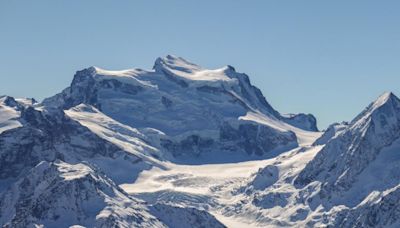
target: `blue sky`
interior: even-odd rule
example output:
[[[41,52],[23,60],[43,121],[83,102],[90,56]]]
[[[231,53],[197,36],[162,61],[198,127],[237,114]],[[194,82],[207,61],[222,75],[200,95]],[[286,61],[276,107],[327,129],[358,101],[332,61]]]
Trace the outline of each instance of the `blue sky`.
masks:
[[[369,103],[385,91],[391,91],[400,96],[400,1],[394,1],[193,1],[53,1],[6,1],[0,1],[0,93],[20,97],[34,97],[40,100],[54,94],[69,85],[75,71],[93,65],[108,69],[122,69],[136,67],[151,68],[156,57],[171,54],[181,56],[204,67],[215,68],[230,64],[238,71],[247,73],[255,85],[261,89],[269,102],[280,112],[299,112],[314,113],[322,128],[333,122],[351,119]]]

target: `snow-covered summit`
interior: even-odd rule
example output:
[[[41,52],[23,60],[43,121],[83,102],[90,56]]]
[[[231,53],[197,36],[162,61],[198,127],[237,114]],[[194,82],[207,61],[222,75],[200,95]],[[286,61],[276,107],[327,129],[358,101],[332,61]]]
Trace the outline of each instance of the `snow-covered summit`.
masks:
[[[385,174],[381,177],[369,187],[362,183],[362,177],[367,170],[372,169],[373,166],[378,167],[379,161],[390,153],[384,151],[389,147],[398,145],[397,141],[400,137],[400,100],[392,93],[385,93],[373,102],[348,125],[341,129],[338,135],[328,141],[325,146],[305,168],[299,175],[295,182],[299,186],[304,186],[314,181],[318,181],[322,183],[321,197],[326,197],[330,198],[337,194],[341,195],[340,199],[335,199],[350,204],[357,203],[371,191],[378,187],[388,186],[390,177],[385,176]],[[358,197],[351,197],[350,193],[346,194],[343,192],[351,192],[356,188],[357,190],[359,185],[364,185],[364,191],[358,190]],[[398,158],[396,155],[393,159],[398,162]],[[389,169],[387,166],[384,170]]]
[[[187,84],[187,86],[194,85],[205,84],[219,81],[229,85],[229,84],[233,85],[238,83],[237,79],[231,78],[233,72],[235,72],[234,68],[230,66],[226,66],[219,69],[213,70],[209,70],[203,68],[180,57],[173,56],[168,54],[165,58],[157,58],[153,67],[154,70],[158,73],[166,75],[168,77],[177,77],[183,79]]]
[[[203,68],[180,57],[179,57],[172,55],[168,55],[165,57],[158,57],[155,62],[153,68],[155,71],[160,72],[165,69],[172,70],[189,73],[194,73],[199,71],[204,70]]]
[[[21,114],[25,108],[27,108],[36,104],[36,100],[32,98],[28,99],[29,98],[16,98],[9,96],[0,96],[0,134],[3,132],[22,126],[21,119],[20,120]]]
[[[379,123],[377,118],[384,118],[379,115],[386,115],[389,117],[396,112],[397,112],[400,105],[400,101],[398,97],[397,97],[391,92],[385,92],[380,96],[373,102],[362,112],[353,120],[352,120],[350,124],[355,126],[354,127],[362,125],[364,123],[372,118],[372,119],[376,119],[377,123]],[[382,124],[384,124],[383,121]]]
[[[68,109],[83,103],[96,107],[99,111],[121,123],[140,130],[155,129],[160,133],[159,140],[156,144],[161,145],[161,149],[172,152],[174,157],[183,155],[191,157],[212,151],[231,151],[234,146],[239,153],[255,154],[262,155],[274,150],[297,146],[296,132],[298,128],[313,131],[317,131],[315,118],[311,115],[292,115],[288,117],[282,115],[267,102],[261,91],[250,83],[249,77],[245,74],[236,72],[234,68],[229,66],[214,70],[205,69],[182,58],[169,55],[155,61],[154,70],[147,70],[135,69],[119,71],[108,71],[94,66],[77,72],[69,88],[57,95],[43,101],[43,105],[48,108],[59,107],[63,109]],[[265,124],[255,121],[242,119],[249,113],[255,113],[262,116],[266,123],[271,122],[279,124]]]
[[[377,99],[372,105],[372,109],[375,109],[389,102],[391,100],[396,101],[400,100],[392,93],[394,92],[386,92],[377,98]]]

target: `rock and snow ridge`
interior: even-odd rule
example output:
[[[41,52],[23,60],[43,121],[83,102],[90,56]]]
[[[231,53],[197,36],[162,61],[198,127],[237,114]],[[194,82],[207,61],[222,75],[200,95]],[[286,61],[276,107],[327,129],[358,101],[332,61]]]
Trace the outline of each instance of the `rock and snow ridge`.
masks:
[[[395,227],[399,225],[399,197],[400,101],[394,94],[386,92],[349,123],[333,124],[323,134],[317,131],[315,118],[311,115],[301,114],[282,115],[269,104],[259,90],[250,83],[249,77],[229,66],[214,70],[205,69],[182,58],[170,55],[156,60],[153,70],[134,69],[119,71],[110,71],[92,67],[77,72],[70,86],[60,93],[39,103],[32,99],[16,99],[6,96],[0,98],[0,225],[7,227],[111,227],[266,227]]]
[[[54,162],[41,162],[30,171],[30,175],[21,178],[14,183],[12,187],[1,195],[0,208],[0,223],[6,227],[71,227],[75,225],[90,227],[186,227],[192,226],[205,227],[225,227],[219,222],[206,212],[191,208],[187,209],[169,205],[159,204],[151,206],[142,201],[129,196],[110,179],[99,171],[87,164],[80,163],[72,165],[58,160]]]
[[[326,143],[325,147],[317,156],[313,161],[308,164],[305,170],[301,173],[296,181],[300,186],[309,183],[314,180],[328,180],[325,187],[336,186],[344,190],[349,189],[354,182],[354,178],[372,161],[377,157],[382,149],[391,145],[400,137],[400,101],[393,93],[385,93],[372,103],[361,113],[344,129],[335,137]]]
[[[319,202],[328,211],[325,216],[331,217],[327,225],[346,227],[377,227],[395,226],[400,222],[394,210],[398,207],[398,203],[392,203],[400,200],[396,190],[400,185],[398,168],[400,163],[400,158],[398,154],[400,150],[400,100],[393,93],[389,92],[380,96],[376,101],[372,103],[352,121],[326,143],[324,147],[306,166],[294,181],[295,185],[299,187],[319,185],[319,189],[307,201]],[[387,207],[392,207],[389,211]]]

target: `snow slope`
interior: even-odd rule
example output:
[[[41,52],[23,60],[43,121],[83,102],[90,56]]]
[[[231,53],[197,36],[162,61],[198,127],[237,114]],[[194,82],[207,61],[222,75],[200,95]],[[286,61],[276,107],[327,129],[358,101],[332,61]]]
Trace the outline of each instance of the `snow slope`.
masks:
[[[330,221],[317,221],[321,224],[325,223],[329,225],[345,227],[377,227],[395,226],[398,222],[398,216],[389,210],[382,208],[389,201],[398,201],[397,193],[390,194],[399,184],[399,174],[398,169],[400,162],[398,154],[400,150],[399,142],[400,134],[400,100],[392,93],[385,93],[372,103],[342,130],[330,140],[312,161],[307,164],[295,181],[296,186],[302,188],[312,186],[318,186],[313,195],[307,199],[313,207],[318,207],[331,217]],[[362,216],[358,213],[370,215],[370,218]]]
[[[348,127],[337,136],[328,142],[325,147],[312,162],[308,164],[306,169],[302,172],[296,182],[300,187],[315,180],[321,180],[326,181],[325,189],[333,188],[343,190],[351,188],[355,178],[373,161],[378,157],[382,149],[391,145],[396,139],[400,137],[400,101],[396,96],[391,93],[385,93],[369,106],[358,116],[350,123]]]

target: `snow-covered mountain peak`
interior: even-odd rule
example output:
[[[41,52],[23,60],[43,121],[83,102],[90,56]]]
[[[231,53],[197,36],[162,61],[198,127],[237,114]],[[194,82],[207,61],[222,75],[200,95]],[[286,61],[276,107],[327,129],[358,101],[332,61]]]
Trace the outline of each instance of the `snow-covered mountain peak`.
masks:
[[[371,113],[375,112],[375,111],[380,109],[385,106],[399,105],[400,101],[396,95],[395,95],[391,92],[385,92],[380,96],[368,107],[367,108],[368,112]]]
[[[173,56],[168,54],[165,58],[157,58],[153,68],[155,72],[166,77],[168,80],[173,81],[178,84],[183,88],[192,87],[210,86],[219,88],[224,86],[228,88],[236,85],[240,82],[236,78],[235,74],[232,74],[235,72],[234,68],[230,66],[226,66],[221,68],[212,70],[204,68],[200,66],[190,62],[180,57]]]
[[[22,125],[19,120],[21,113],[22,108],[23,110],[23,105],[20,104],[15,98],[8,96],[1,96],[0,99],[0,134],[5,131],[13,129],[22,126]]]
[[[146,76],[151,73],[151,72],[136,68],[123,70],[107,70],[99,67],[93,66],[80,71],[75,74],[74,79],[71,85],[88,84],[88,83],[93,84],[98,83],[106,86],[111,87],[119,86],[123,84],[131,86],[156,87],[149,82],[139,79],[143,76]]]
[[[245,74],[236,72],[232,65],[212,70],[206,69],[179,57],[169,55],[157,59],[153,71],[148,71],[137,69],[114,71],[105,70],[98,67],[91,67],[77,72],[69,88],[54,96],[44,100],[42,104],[47,107],[56,107],[67,110],[83,103],[94,107],[100,112],[123,124],[144,132],[148,129],[155,129],[161,134],[153,135],[157,139],[155,144],[169,151],[173,151],[175,156],[186,154],[190,156],[208,151],[224,151],[235,145],[237,151],[241,151],[250,154],[263,154],[278,148],[297,146],[296,129],[300,128],[309,131],[317,131],[315,118],[311,115],[292,115],[288,117],[282,115],[269,104],[259,89],[251,84],[249,77]],[[245,120],[241,118],[250,113],[258,113],[265,119],[276,124]]]
[[[35,105],[38,102],[33,98],[15,98],[11,96],[3,95],[5,96],[0,96],[0,106],[5,106],[16,109],[17,110],[21,110],[24,108]]]
[[[93,66],[88,68],[92,71],[93,71],[95,75],[109,76],[120,77],[132,77],[137,75],[144,71],[140,69],[136,69],[118,70],[107,70],[96,66]]]
[[[199,66],[184,59],[184,58],[171,55],[167,55],[166,57],[161,57],[157,58],[154,64],[153,68],[156,72],[160,72],[162,73],[165,69],[178,71],[182,71],[188,73],[192,73],[203,70],[203,68]]]
[[[8,96],[1,96],[0,99],[0,105],[5,105],[10,107],[14,107],[18,106],[18,104],[16,100],[12,97]]]
[[[351,122],[351,127],[356,128],[365,127],[365,125],[373,121],[376,127],[384,127],[390,125],[397,124],[398,120],[397,116],[399,115],[400,107],[400,101],[398,97],[391,92],[386,92],[380,96],[373,102],[362,112]]]
[[[295,182],[299,186],[303,187],[314,181],[322,182],[321,198],[331,198],[334,192],[340,195],[335,201],[343,202],[349,205],[354,205],[361,202],[360,200],[373,190],[392,185],[391,180],[393,173],[387,174],[378,167],[388,162],[385,160],[399,161],[397,155],[391,159],[387,159],[386,156],[392,156],[386,150],[392,146],[398,145],[398,140],[400,137],[400,100],[392,93],[385,93],[373,102],[352,121],[349,125],[345,124],[336,129],[332,129],[316,142],[326,143],[324,147],[306,167],[299,175]],[[375,176],[381,175],[382,176],[372,183],[363,182],[369,174],[373,170]],[[353,197],[354,191],[357,191],[357,197]],[[363,190],[357,190],[359,186],[363,186]],[[323,137],[327,137],[326,141]]]
[[[376,99],[374,103],[373,102],[374,107],[378,107],[388,102],[389,101],[395,99],[393,100],[398,100],[397,96],[393,94],[393,93],[389,91],[390,92],[386,92],[381,95]]]

